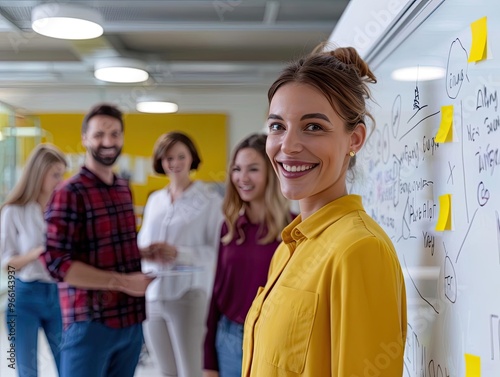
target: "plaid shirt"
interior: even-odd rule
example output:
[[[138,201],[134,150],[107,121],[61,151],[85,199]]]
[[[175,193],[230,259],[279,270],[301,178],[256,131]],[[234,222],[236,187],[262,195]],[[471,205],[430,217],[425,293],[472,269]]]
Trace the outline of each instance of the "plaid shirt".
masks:
[[[108,185],[103,182],[86,167],[82,167],[81,171],[56,190],[46,213],[47,227],[47,250],[42,256],[49,272],[57,281],[63,281],[73,261],[79,261],[103,270],[125,273],[141,271],[140,255],[136,240],[137,234],[131,194],[127,181],[116,177],[112,185]],[[87,290],[74,287],[62,282],[59,288],[64,328],[73,322],[88,321],[96,321],[113,328],[122,328],[141,323],[145,318],[145,297],[133,297],[121,292],[106,290]]]

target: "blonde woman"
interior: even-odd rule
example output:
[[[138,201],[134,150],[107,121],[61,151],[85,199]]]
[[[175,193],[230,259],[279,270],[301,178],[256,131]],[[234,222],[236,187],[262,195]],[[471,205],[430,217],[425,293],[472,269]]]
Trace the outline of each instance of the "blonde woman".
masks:
[[[44,220],[44,210],[57,184],[61,182],[67,165],[64,155],[60,150],[50,144],[40,144],[32,152],[27,162],[20,179],[1,208],[0,233],[1,266],[8,272],[9,280],[14,281],[15,301],[6,309],[7,329],[15,331],[14,343],[17,368],[20,377],[37,377],[37,345],[39,328],[43,329],[51,349],[58,371],[60,366],[60,345],[62,330],[62,324],[57,285],[38,258],[45,249],[45,242],[47,226]]]
[[[235,149],[230,162],[223,208],[225,220],[222,230],[215,281],[207,323],[204,360],[205,376],[241,377],[243,325],[247,313],[259,287],[265,285],[270,261],[280,241],[281,231],[291,220],[288,202],[281,193],[278,180],[265,153],[266,134],[252,134],[239,143]]]

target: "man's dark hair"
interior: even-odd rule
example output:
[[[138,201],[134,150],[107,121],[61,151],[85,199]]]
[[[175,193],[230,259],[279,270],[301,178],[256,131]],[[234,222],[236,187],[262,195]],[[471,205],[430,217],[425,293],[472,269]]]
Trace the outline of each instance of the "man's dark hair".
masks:
[[[124,130],[124,126],[122,117],[123,115],[121,111],[115,106],[110,104],[104,103],[93,106],[85,116],[82,123],[81,133],[84,134],[87,132],[88,127],[88,123],[92,117],[99,115],[104,115],[109,116],[116,119],[120,121],[122,133]]]

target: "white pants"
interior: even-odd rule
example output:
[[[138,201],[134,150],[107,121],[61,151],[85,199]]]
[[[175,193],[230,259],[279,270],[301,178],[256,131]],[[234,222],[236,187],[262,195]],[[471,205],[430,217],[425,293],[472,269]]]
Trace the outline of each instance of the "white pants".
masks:
[[[206,293],[202,290],[190,290],[179,299],[175,300],[147,301],[147,319],[144,323],[144,335],[147,346],[160,370],[163,375],[173,377],[202,377],[202,351],[206,327],[206,317],[208,302]]]

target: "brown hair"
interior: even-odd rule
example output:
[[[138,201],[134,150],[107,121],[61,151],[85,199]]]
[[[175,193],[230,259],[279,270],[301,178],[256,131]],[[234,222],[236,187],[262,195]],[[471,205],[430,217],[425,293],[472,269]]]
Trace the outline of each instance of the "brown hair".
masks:
[[[366,100],[371,98],[371,94],[367,84],[377,82],[376,78],[367,65],[353,47],[341,47],[328,52],[318,52],[324,45],[320,45],[314,52],[307,56],[289,64],[271,86],[268,92],[268,99],[270,103],[276,92],[281,86],[292,82],[311,85],[323,94],[336,112],[345,122],[346,129],[349,133],[360,123],[365,124],[366,117],[370,118],[375,126],[375,120],[366,108]],[[355,157],[351,157],[349,168],[355,165]]]
[[[54,163],[61,163],[67,166],[67,162],[63,153],[58,148],[51,144],[39,144],[32,151],[24,167],[21,177],[7,197],[6,201],[3,205],[13,204],[20,205],[25,205],[32,201],[36,201],[41,192],[45,176]]]
[[[120,122],[121,126],[122,133],[124,130],[123,115],[121,111],[115,106],[110,104],[102,103],[94,106],[89,111],[85,116],[82,123],[81,133],[84,134],[87,132],[88,127],[88,123],[93,116],[101,115],[105,115],[116,119]]]
[[[179,132],[170,132],[161,135],[155,143],[153,151],[153,169],[156,173],[161,174],[166,174],[162,166],[162,159],[172,146],[178,142],[183,143],[189,149],[192,158],[192,162],[190,170],[196,170],[201,162],[201,159],[194,143],[186,134]]]
[[[228,229],[228,233],[221,240],[223,244],[227,244],[233,240],[238,233],[237,245],[243,243],[245,239],[245,235],[242,230],[237,228],[236,223],[239,217],[241,211],[245,204],[239,195],[231,179],[231,170],[234,165],[237,154],[243,149],[248,148],[254,149],[264,158],[267,171],[267,178],[265,194],[264,198],[265,202],[265,207],[264,224],[267,229],[267,233],[262,235],[258,242],[260,244],[268,244],[280,238],[281,232],[286,225],[291,221],[291,216],[287,199],[281,193],[279,182],[274,170],[265,150],[267,135],[263,134],[251,134],[237,145],[233,151],[229,165],[226,183],[226,191],[223,202],[223,211]]]

